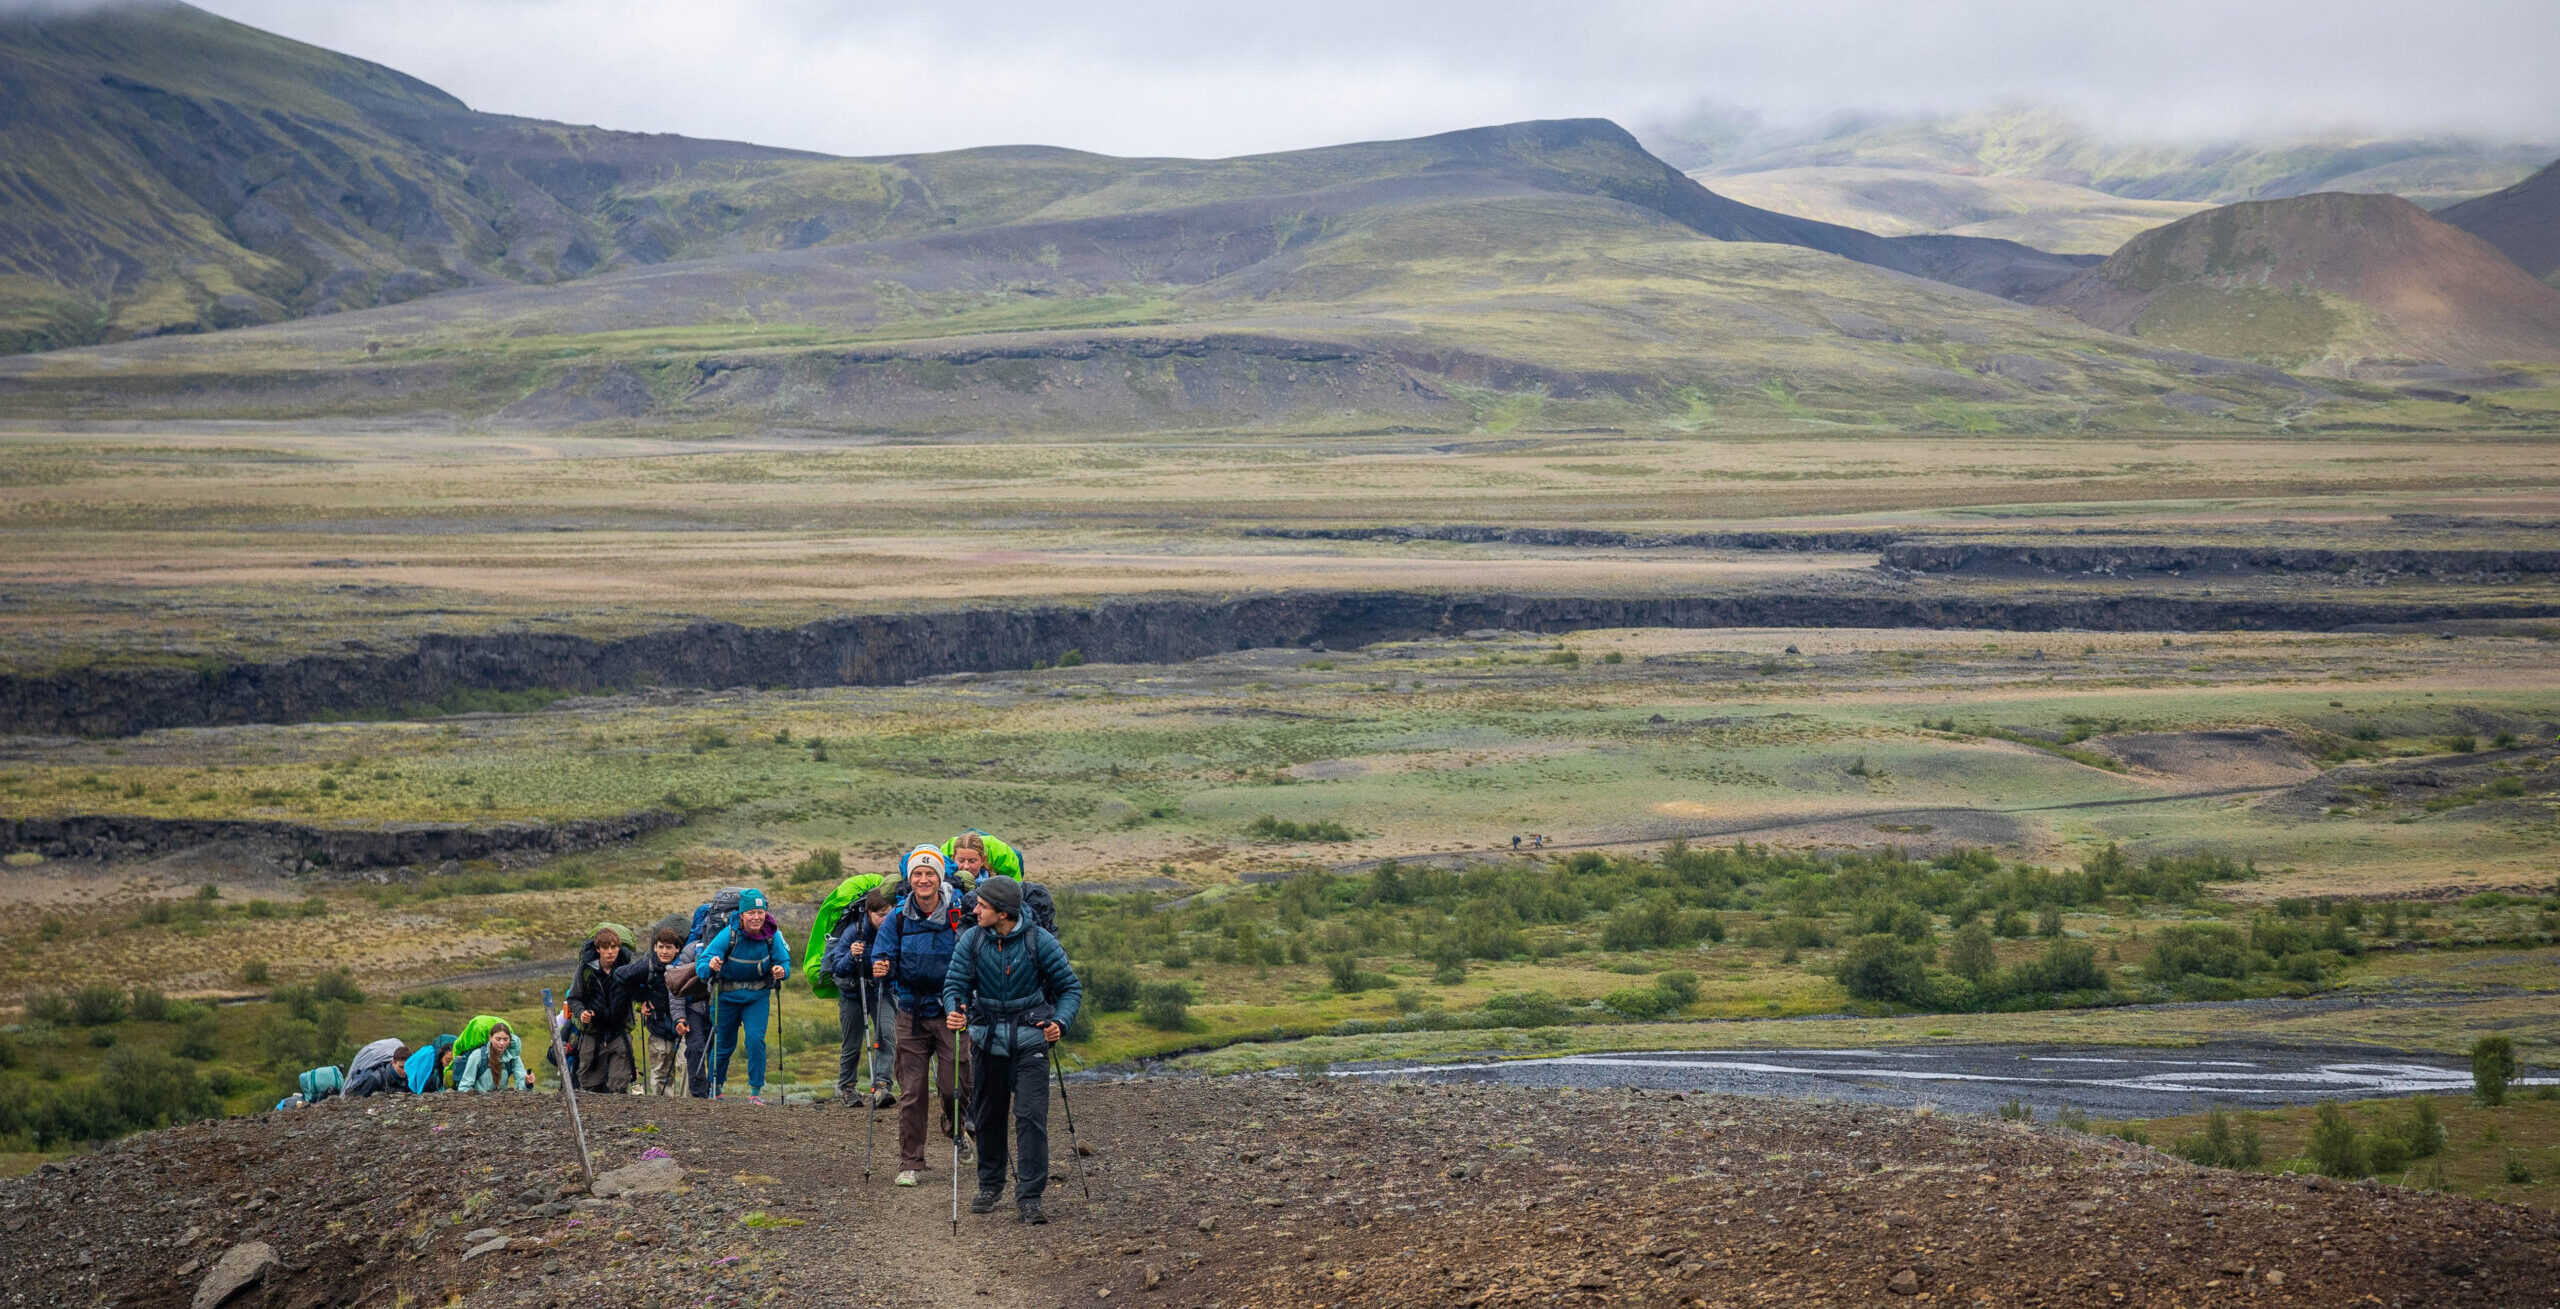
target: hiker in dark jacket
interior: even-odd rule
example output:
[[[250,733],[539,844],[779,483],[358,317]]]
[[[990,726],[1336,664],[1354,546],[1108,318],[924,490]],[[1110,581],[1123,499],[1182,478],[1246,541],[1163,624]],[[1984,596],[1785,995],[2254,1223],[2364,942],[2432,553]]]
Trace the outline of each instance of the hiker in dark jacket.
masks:
[[[403,1060],[408,1053],[405,1043],[395,1038],[383,1038],[363,1046],[351,1062],[341,1095],[347,1098],[361,1098],[388,1092],[406,1093],[409,1089]]]
[[[600,924],[582,950],[579,970],[568,992],[566,1010],[572,1021],[573,1042],[571,1060],[580,1090],[621,1095],[637,1076],[629,1029],[633,1006],[641,999],[647,968],[635,962],[625,944],[629,931],[614,923]]]
[[[901,864],[909,886],[908,895],[883,922],[871,947],[873,979],[887,982],[896,1008],[896,1079],[901,1090],[899,1121],[901,1162],[896,1185],[913,1187],[925,1165],[927,1083],[935,1071],[941,1076],[941,1122],[946,1135],[958,1139],[957,1106],[967,1093],[969,1069],[952,1031],[944,1023],[943,989],[953,947],[969,923],[943,878],[943,855],[932,846],[917,846]]]
[[[687,941],[667,970],[665,988],[670,1012],[682,1043],[686,1082],[684,1094],[693,1098],[710,1098],[709,1053],[712,1024],[709,985],[696,975],[704,941]]]
[[[648,1095],[679,1095],[683,1093],[678,1077],[684,1040],[675,1015],[676,1005],[668,991],[667,971],[682,949],[684,936],[674,928],[658,928],[648,953],[640,960],[634,990],[649,1044],[644,1086]]]
[[[881,1108],[893,1102],[889,1089],[895,1056],[894,1036],[895,1010],[884,986],[870,977],[870,952],[880,928],[895,905],[887,885],[871,888],[845,917],[823,956],[823,968],[837,980],[841,1039],[838,1078],[839,1103],[852,1107]],[[868,1052],[869,1066],[865,1071],[866,1037],[879,1048]]]
[[[792,963],[788,944],[769,912],[767,897],[761,890],[749,889],[739,897],[737,915],[702,948],[702,975],[715,980],[718,990],[714,1019],[715,1035],[709,1078],[712,1098],[721,1098],[731,1061],[742,1035],[746,1045],[750,1102],[761,1105],[766,1069],[766,1036],[772,997],[789,975]]]
[[[1022,920],[1022,883],[1000,874],[982,879],[976,888],[976,924],[959,939],[947,970],[942,998],[949,1030],[967,1032],[973,1051],[974,1090],[970,1119],[977,1142],[978,1191],[971,1212],[989,1213],[999,1201],[1007,1169],[1006,1118],[1009,1110],[1014,1124],[1017,1216],[1026,1224],[1045,1223],[1041,1200],[1049,1175],[1046,1128],[1049,1087],[1049,1045],[1061,1039],[1081,1004],[1081,985],[1061,945],[1050,933]]]

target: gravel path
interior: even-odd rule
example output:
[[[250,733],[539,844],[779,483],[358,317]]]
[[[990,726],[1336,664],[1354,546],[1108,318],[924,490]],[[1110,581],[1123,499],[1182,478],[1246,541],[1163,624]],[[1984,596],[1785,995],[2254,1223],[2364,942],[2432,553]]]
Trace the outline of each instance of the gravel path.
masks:
[[[1861,1105],[1651,1092],[1259,1078],[1079,1084],[1073,1094],[1091,1171],[1052,1188],[1049,1227],[965,1214],[952,1236],[947,1172],[910,1191],[890,1187],[886,1150],[863,1180],[861,1111],[598,1097],[585,1107],[600,1167],[654,1169],[673,1192],[601,1198],[584,1194],[563,1104],[553,1095],[386,1097],[157,1132],[0,1184],[7,1304],[162,1307],[191,1305],[213,1268],[271,1263],[227,1304],[248,1309],[439,1305],[667,1309],[677,1306],[1089,1306],[1115,1300],[1209,1309],[1387,1306],[1890,1304],[2103,1305],[2540,1305],[2560,1300],[2560,1220],[2548,1213],[2423,1192],[2206,1170],[2109,1139]]]

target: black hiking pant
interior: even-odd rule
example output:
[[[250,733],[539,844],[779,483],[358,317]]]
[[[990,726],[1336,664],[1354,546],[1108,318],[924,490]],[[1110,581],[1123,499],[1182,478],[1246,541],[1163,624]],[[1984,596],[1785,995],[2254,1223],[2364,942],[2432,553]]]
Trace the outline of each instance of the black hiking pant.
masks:
[[[976,1138],[978,1183],[980,1191],[1000,1191],[1005,1180],[1009,1155],[1005,1127],[1008,1111],[1013,1121],[1018,1200],[1040,1199],[1049,1181],[1047,1118],[1049,1094],[1049,1066],[1045,1051],[1029,1050],[1019,1055],[1004,1055],[982,1048],[975,1051],[971,1119]]]
[[[864,1013],[863,992],[858,985],[841,988],[838,999],[841,1044],[837,1080],[838,1096],[847,1102],[867,1090],[882,1090],[890,1084],[894,1067],[894,1009],[877,993],[872,994],[873,1013]],[[866,1038],[875,1031],[881,1047],[870,1069],[865,1070]],[[863,1085],[867,1074],[872,1082],[868,1088]]]

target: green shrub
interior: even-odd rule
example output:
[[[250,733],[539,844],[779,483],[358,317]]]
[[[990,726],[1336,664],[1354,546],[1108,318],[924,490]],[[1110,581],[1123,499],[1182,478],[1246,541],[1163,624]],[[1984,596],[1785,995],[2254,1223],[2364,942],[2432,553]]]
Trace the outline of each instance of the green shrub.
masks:
[[[164,993],[157,988],[146,984],[137,984],[130,989],[128,1001],[131,1015],[136,1021],[151,1022],[163,1022],[169,1019],[171,1006]]]
[[[2365,1144],[2342,1109],[2333,1102],[2324,1102],[2318,1106],[2308,1152],[2315,1168],[2324,1175],[2349,1180],[2370,1176],[2372,1171]]]
[[[1502,992],[1485,1001],[1484,1012],[1488,1020],[1500,1026],[1521,1027],[1555,1026],[1571,1021],[1572,1012],[1564,1002],[1544,991]]]
[[[1099,1013],[1125,1012],[1137,1008],[1141,986],[1140,979],[1134,968],[1126,964],[1104,963],[1094,966],[1084,979],[1084,1000],[1086,1005]]]
[[[2505,1159],[2503,1169],[2503,1179],[2506,1183],[2516,1185],[2532,1185],[2536,1179],[2529,1167],[2521,1157],[2511,1155]]]
[[[1918,949],[1889,934],[1877,933],[1863,936],[1851,944],[1832,975],[1855,1000],[1916,1005],[1925,1004],[1929,996],[1923,958]]]
[[[1608,1008],[1622,1015],[1639,1020],[1656,1018],[1676,1007],[1669,996],[1655,988],[1628,988],[1609,993],[1602,1001]]]
[[[1662,973],[1655,978],[1655,987],[1673,1001],[1673,1009],[1684,1008],[1697,1000],[1699,993],[1699,978],[1695,972],[1680,970]]]
[[[92,1027],[109,1025],[126,1020],[131,1008],[129,994],[122,989],[108,983],[92,983],[79,986],[71,995],[72,1021],[78,1025]]]
[[[2059,906],[2049,905],[2039,911],[2036,921],[2035,930],[2037,935],[2045,937],[2060,937],[2064,931],[2062,910]]]
[[[400,996],[398,1002],[401,1006],[444,1011],[460,1011],[464,1006],[461,997],[449,987],[433,986],[407,992]]]
[[[240,970],[244,983],[253,984],[266,984],[270,979],[270,968],[265,960],[254,959],[245,962]]]
[[[356,983],[348,969],[340,967],[324,973],[313,979],[309,986],[312,995],[321,1001],[348,1004],[363,1004],[367,995]]]
[[[2511,1039],[2503,1035],[2489,1035],[2478,1038],[2471,1047],[2470,1056],[2474,1085],[2474,1101],[2480,1105],[2494,1107],[2506,1104],[2509,1083],[2515,1075],[2516,1065]]]
[[[1056,666],[1062,668],[1082,666],[1086,661],[1086,657],[1080,649],[1072,648],[1063,652],[1057,657]]]
[[[1162,1031],[1182,1031],[1188,1027],[1192,994],[1188,986],[1179,982],[1163,982],[1145,985],[1139,998],[1140,1019],[1148,1026]]]
[[[845,878],[841,852],[831,849],[815,849],[795,866],[788,880],[794,884],[817,882],[840,882]]]
[[[1249,835],[1284,841],[1337,842],[1355,839],[1356,834],[1337,821],[1329,820],[1305,822],[1278,819],[1275,815],[1265,814],[1254,820],[1246,829]]]
[[[1432,979],[1435,985],[1462,985],[1466,981],[1467,973],[1463,962],[1452,961],[1442,963],[1436,968]]]
[[[1956,933],[1948,957],[1948,965],[1951,971],[1969,981],[1977,982],[1994,971],[1997,967],[1990,929],[1978,920],[1967,924]]]
[[[216,1027],[209,1015],[200,1015],[190,1019],[182,1025],[177,1041],[173,1044],[172,1053],[178,1057],[197,1062],[207,1062],[217,1057],[220,1052]]]
[[[23,1001],[26,1018],[32,1023],[50,1026],[66,1026],[73,1021],[75,1012],[71,995],[59,989],[44,988],[26,992]]]

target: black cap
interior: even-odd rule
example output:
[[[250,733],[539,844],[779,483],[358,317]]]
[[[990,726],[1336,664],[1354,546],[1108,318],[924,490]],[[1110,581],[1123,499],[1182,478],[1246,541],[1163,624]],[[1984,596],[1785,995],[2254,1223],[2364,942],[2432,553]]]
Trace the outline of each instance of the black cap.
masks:
[[[979,880],[976,889],[977,898],[1002,915],[1012,917],[1018,916],[1022,905],[1023,893],[1021,883],[1015,879],[1005,875],[990,875]]]

